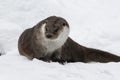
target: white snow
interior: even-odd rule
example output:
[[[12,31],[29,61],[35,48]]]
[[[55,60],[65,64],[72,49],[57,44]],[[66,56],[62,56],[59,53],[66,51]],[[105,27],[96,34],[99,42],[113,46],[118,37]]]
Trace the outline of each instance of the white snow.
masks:
[[[120,80],[120,63],[113,63],[115,62],[103,64],[104,63],[79,63],[81,62],[75,63],[70,63],[63,65],[54,62],[48,63],[35,59],[31,61],[24,57],[19,55],[17,47],[17,43],[19,36],[23,31],[25,29],[31,27],[47,17],[53,15],[64,17],[69,23],[71,30],[70,29],[70,34],[69,36],[79,43],[85,46],[91,47],[104,50],[120,56],[120,4],[119,6],[120,1],[118,0],[0,0],[0,52],[1,52],[6,55],[4,55],[0,56],[0,80]]]

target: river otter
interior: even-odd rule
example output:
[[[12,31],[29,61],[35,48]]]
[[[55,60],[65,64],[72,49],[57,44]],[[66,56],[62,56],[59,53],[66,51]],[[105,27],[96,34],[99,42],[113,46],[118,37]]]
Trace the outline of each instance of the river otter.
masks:
[[[62,63],[67,62],[85,62],[83,63],[92,62],[100,62],[104,63],[109,62],[118,62],[120,61],[120,57],[116,55],[112,54],[108,52],[99,50],[86,47],[83,46],[79,44],[74,41],[68,36],[69,34],[69,25],[67,21],[63,18],[54,16],[51,16],[43,20],[33,27],[24,31],[20,37],[18,42],[18,46],[19,52],[21,55],[25,56],[30,59],[36,58],[41,60],[49,62],[50,61]]]

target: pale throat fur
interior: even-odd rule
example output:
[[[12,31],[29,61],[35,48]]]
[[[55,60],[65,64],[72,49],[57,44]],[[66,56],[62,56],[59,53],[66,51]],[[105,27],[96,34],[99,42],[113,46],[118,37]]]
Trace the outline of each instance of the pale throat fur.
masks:
[[[67,25],[63,26],[62,27],[62,31],[61,29],[58,35],[55,39],[52,39],[46,38],[45,33],[46,29],[45,31],[46,23],[43,23],[39,30],[40,32],[39,36],[36,37],[41,41],[39,41],[37,42],[41,45],[40,48],[43,47],[43,51],[45,54],[45,55],[49,54],[53,54],[51,53],[58,49],[62,47],[60,46],[63,46],[67,39],[70,31],[68,26]]]

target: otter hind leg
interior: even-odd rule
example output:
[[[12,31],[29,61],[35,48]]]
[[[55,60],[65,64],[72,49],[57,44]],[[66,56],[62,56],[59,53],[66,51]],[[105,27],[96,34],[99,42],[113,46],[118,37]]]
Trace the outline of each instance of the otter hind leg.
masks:
[[[88,49],[88,53],[85,57],[86,62],[93,62],[91,61],[104,63],[111,62],[120,62],[120,56],[115,55],[108,52],[103,51],[94,49]]]

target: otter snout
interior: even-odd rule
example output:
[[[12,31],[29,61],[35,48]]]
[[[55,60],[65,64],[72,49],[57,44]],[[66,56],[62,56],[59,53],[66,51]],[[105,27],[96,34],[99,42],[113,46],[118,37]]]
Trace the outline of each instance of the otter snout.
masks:
[[[54,35],[51,33],[47,33],[46,36],[48,38],[52,38]]]

